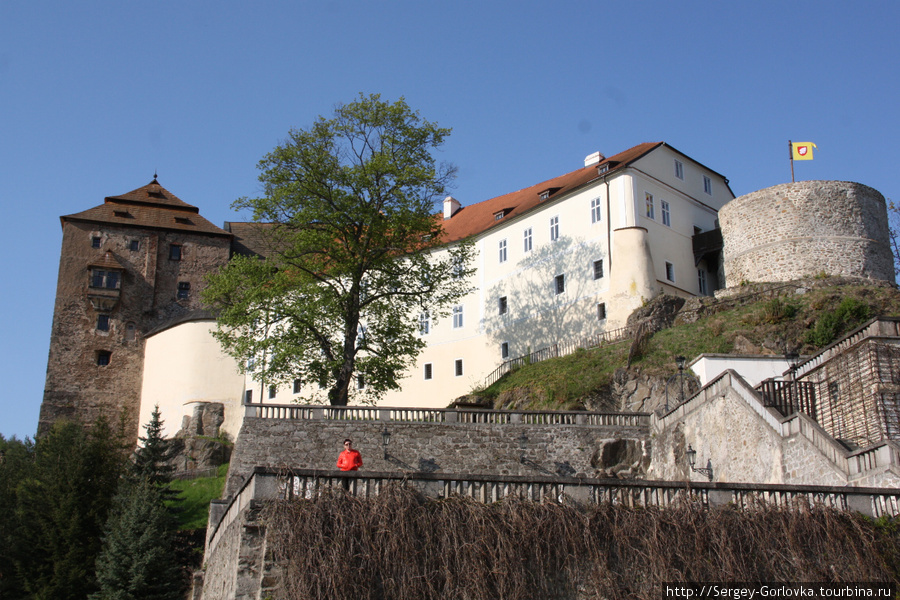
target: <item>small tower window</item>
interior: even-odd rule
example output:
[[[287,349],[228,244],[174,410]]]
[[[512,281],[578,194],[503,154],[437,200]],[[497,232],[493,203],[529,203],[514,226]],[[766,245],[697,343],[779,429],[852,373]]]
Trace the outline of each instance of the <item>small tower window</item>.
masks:
[[[99,366],[106,366],[110,364],[111,356],[111,352],[109,351],[101,350],[97,352],[96,359],[96,364]]]
[[[190,289],[191,287],[190,282],[178,282],[177,293],[177,300],[187,300],[190,295]]]
[[[182,260],[182,246],[178,244],[173,244],[170,246],[169,259],[178,261]]]
[[[99,236],[93,236],[92,239],[92,248],[100,248],[101,246],[101,237]]]
[[[140,244],[139,240],[131,240],[129,244],[129,249],[132,251],[138,251],[140,248]]]
[[[133,341],[136,336],[136,324],[133,322],[127,322],[125,332],[125,337],[126,341]]]
[[[99,331],[109,331],[109,327],[110,321],[109,315],[103,314],[98,315],[96,329]]]

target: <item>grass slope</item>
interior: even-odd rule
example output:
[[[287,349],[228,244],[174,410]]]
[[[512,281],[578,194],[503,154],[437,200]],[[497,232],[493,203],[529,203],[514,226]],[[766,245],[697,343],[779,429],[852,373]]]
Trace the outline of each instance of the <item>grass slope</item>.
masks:
[[[705,299],[700,312],[704,315],[692,323],[678,323],[687,319],[680,316],[675,326],[653,334],[643,354],[630,367],[647,375],[666,377],[674,372],[674,356],[683,355],[690,360],[703,353],[778,354],[791,350],[806,355],[815,353],[874,316],[900,316],[900,292],[889,286],[852,284],[837,280],[815,280],[779,288],[756,290],[748,288],[747,293],[721,300]],[[488,388],[475,393],[495,403],[502,393],[515,398],[518,409],[579,409],[586,399],[607,395],[615,370],[626,367],[630,344],[626,342],[595,349],[578,351],[571,355],[525,366],[509,374]]]

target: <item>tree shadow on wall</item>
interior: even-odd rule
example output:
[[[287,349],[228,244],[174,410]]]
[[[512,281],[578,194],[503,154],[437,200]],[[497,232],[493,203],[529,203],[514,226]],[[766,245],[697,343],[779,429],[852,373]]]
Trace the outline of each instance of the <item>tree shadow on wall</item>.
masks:
[[[509,358],[521,356],[556,343],[572,341],[602,330],[594,314],[586,315],[582,312],[593,307],[584,301],[609,285],[606,277],[594,281],[594,261],[603,260],[604,266],[608,264],[605,251],[600,245],[587,242],[575,242],[572,238],[562,237],[554,242],[545,244],[529,253],[517,264],[515,273],[492,285],[486,291],[485,329],[493,343],[498,347],[505,342],[509,344]],[[506,297],[506,313],[500,314],[500,297]],[[557,281],[562,274],[564,290],[558,294]],[[594,327],[586,328],[585,323],[595,323]]]

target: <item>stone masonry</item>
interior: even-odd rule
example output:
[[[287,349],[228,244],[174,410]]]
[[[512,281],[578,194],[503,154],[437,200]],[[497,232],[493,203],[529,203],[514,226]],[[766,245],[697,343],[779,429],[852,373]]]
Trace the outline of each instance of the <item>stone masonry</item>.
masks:
[[[745,282],[764,282],[787,281],[825,274],[829,275],[895,281],[885,200],[877,190],[858,183],[835,181],[805,181],[771,187],[736,198],[721,209],[719,215],[724,244],[724,268],[727,287],[733,287]]]
[[[412,423],[368,421],[331,421],[268,419],[249,417],[244,420],[232,457],[225,497],[233,495],[255,467],[324,469],[333,470],[344,439],[350,437],[363,456],[363,470],[389,472],[435,472],[459,474],[533,475],[552,475],[592,477],[641,476],[646,469],[651,451],[647,426],[609,426],[455,423]],[[384,459],[382,433],[386,428],[391,434],[387,448],[388,458]]]

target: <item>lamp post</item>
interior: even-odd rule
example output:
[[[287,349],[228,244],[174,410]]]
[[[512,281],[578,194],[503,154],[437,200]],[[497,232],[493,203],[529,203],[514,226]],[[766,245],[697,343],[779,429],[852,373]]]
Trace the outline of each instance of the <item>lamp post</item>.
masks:
[[[790,378],[791,382],[795,381],[796,377],[796,371],[799,365],[800,360],[799,354],[795,352],[788,352],[784,355],[789,365],[790,373]]]
[[[696,457],[697,453],[689,443],[686,453],[691,470],[707,476],[709,481],[712,482],[713,478],[713,469],[711,463],[711,459],[708,459],[706,468],[695,468]]]
[[[391,434],[386,427],[385,427],[381,434],[382,440],[383,450],[384,452],[383,457],[386,461],[388,458],[388,454],[387,450],[390,440]]]
[[[685,397],[684,381],[685,377],[686,357],[680,355],[675,357],[676,365],[678,369],[678,373],[669,378],[666,383],[665,396],[665,410],[668,411],[670,407],[668,390],[671,382],[677,377],[679,381],[679,387],[678,404],[684,403]]]

